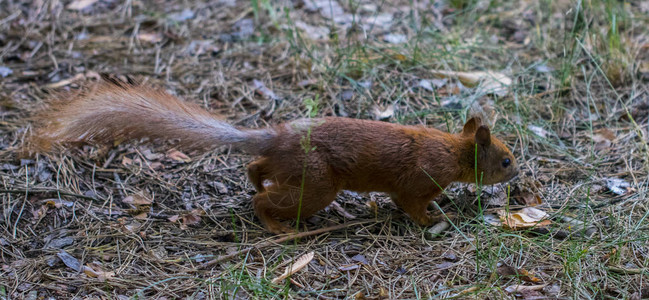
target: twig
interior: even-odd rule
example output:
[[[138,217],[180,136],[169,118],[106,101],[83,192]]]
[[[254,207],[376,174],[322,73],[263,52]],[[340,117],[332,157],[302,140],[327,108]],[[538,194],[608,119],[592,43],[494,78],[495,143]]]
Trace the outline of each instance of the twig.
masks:
[[[92,197],[74,193],[66,192],[60,190],[54,189],[38,189],[20,190],[10,190],[2,189],[1,191],[0,189],[0,194],[18,194],[37,193],[57,193],[62,195],[75,197],[89,200],[98,201],[102,201],[98,199],[93,197]]]
[[[632,275],[642,274],[646,274],[647,273],[647,269],[641,268],[623,268],[611,266],[607,267],[607,270],[618,273]]]
[[[207,262],[199,266],[200,270],[208,267],[233,258],[246,253],[254,249],[259,249],[278,244],[295,239],[316,235],[323,233],[334,231],[357,225],[363,224],[365,223],[376,222],[376,220],[362,220],[364,221],[351,222],[337,225],[304,232],[291,234],[272,240],[260,243],[254,246],[243,249],[227,255],[221,256],[217,258]]]

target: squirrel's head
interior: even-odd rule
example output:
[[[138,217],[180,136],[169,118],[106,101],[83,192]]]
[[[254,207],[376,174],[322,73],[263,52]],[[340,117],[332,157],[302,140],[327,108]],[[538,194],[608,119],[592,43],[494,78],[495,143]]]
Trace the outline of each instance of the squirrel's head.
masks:
[[[491,184],[505,182],[511,179],[517,175],[519,171],[517,163],[511,151],[498,139],[492,136],[489,128],[481,123],[481,119],[477,117],[472,117],[464,126],[461,134],[467,142],[471,146],[465,155],[469,156],[466,161],[474,162],[470,169],[475,167],[475,159],[477,156],[477,169],[478,181],[482,180],[482,184]],[[474,174],[469,181],[470,182],[476,182]]]

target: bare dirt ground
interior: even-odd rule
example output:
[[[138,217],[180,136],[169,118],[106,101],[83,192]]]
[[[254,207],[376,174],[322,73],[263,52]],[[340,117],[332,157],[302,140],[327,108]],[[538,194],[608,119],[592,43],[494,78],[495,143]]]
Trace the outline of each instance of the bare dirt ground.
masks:
[[[637,299],[649,297],[647,226],[649,76],[648,3],[644,1],[339,1],[332,0],[260,1],[17,1],[0,1],[0,276],[0,299],[101,298],[238,298],[401,299],[412,298]],[[445,211],[460,211],[460,217],[438,237],[413,223],[382,194],[342,193],[337,203],[304,223],[301,232],[338,226],[335,230],[280,242],[261,228],[249,202],[254,189],[245,176],[245,166],[253,157],[227,148],[208,153],[178,153],[170,144],[118,143],[113,146],[85,146],[54,155],[25,158],[20,155],[25,138],[32,133],[30,118],[56,90],[74,91],[92,84],[100,72],[133,76],[203,106],[238,126],[254,128],[306,116],[309,107],[318,104],[317,116],[341,116],[429,126],[456,132],[469,114],[479,114],[490,120],[494,133],[511,147],[521,166],[521,176],[508,184],[481,189],[465,184],[452,185],[439,200]],[[515,231],[484,221],[505,207],[512,210],[540,201],[537,208],[548,213],[551,225]],[[512,79],[505,92],[493,94],[483,86],[466,87],[455,78],[439,80],[430,71],[497,71]],[[314,259],[302,270],[278,284],[271,283],[296,258],[314,251]]]

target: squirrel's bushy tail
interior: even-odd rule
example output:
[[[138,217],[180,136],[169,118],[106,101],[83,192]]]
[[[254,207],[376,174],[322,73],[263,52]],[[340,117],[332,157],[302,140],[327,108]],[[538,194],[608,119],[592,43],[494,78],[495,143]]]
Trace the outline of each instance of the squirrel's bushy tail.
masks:
[[[40,125],[36,132],[36,149],[42,151],[48,151],[53,145],[78,142],[105,143],[143,138],[170,140],[177,140],[180,147],[196,149],[211,149],[224,145],[232,145],[252,153],[258,153],[277,135],[273,129],[241,130],[225,122],[198,106],[181,100],[161,90],[139,84],[130,79],[124,81],[102,74],[103,81],[91,89],[67,100],[62,99],[51,107],[44,113],[38,116],[36,120]]]

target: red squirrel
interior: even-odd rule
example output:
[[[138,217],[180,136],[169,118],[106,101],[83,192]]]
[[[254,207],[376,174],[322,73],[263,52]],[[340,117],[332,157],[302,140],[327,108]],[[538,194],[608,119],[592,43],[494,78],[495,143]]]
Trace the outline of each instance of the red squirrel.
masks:
[[[123,80],[103,75],[103,80],[91,89],[52,107],[38,118],[41,124],[36,131],[35,137],[40,151],[47,151],[54,145],[82,142],[99,143],[147,138],[154,140],[177,140],[181,147],[209,150],[219,146],[230,145],[260,157],[247,166],[248,178],[258,193],[253,198],[254,211],[265,228],[272,233],[287,233],[295,230],[282,224],[283,220],[309,217],[332,203],[341,189],[362,192],[376,191],[388,193],[393,201],[418,224],[429,227],[444,216],[435,216],[427,211],[428,204],[452,182],[461,182],[491,184],[508,181],[517,175],[518,169],[514,156],[500,140],[491,135],[490,130],[476,116],[467,121],[461,133],[453,134],[421,126],[408,126],[384,122],[337,117],[302,119],[262,129],[250,129],[236,128],[196,105],[181,100],[162,90],[141,84],[131,79]]]

